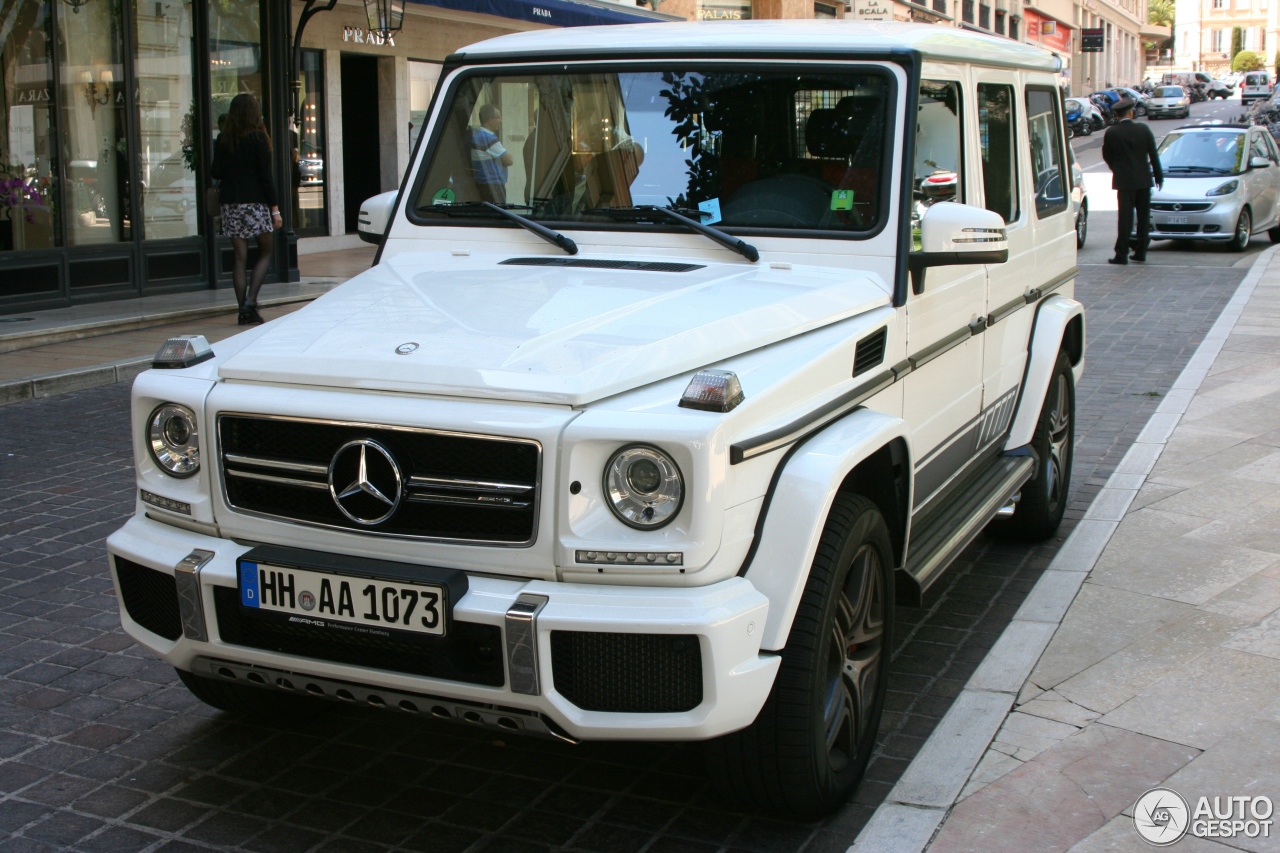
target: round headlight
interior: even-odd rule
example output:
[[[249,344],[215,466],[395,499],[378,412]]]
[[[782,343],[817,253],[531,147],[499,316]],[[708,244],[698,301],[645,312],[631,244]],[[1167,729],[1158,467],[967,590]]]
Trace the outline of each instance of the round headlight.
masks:
[[[612,511],[623,523],[636,529],[651,530],[663,527],[679,513],[683,498],[683,482],[679,468],[669,456],[656,448],[642,445],[634,445],[622,449],[613,455],[605,469],[604,486]]]
[[[198,428],[194,413],[186,407],[175,404],[163,404],[152,413],[148,425],[147,441],[152,457],[164,472],[174,477],[183,478],[190,477],[199,471],[200,463]]]

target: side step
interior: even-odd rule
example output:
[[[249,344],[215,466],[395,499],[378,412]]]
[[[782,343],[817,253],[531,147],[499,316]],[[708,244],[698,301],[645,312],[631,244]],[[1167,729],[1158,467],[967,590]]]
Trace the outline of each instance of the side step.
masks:
[[[905,572],[912,582],[898,587],[917,606],[927,591],[951,562],[999,512],[1032,476],[1036,460],[1029,456],[998,456],[962,490],[948,498],[948,506],[911,534]]]

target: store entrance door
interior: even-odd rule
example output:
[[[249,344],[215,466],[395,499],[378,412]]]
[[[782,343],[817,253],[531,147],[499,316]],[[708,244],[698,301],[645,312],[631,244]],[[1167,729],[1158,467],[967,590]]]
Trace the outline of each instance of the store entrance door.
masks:
[[[343,54],[341,61],[343,191],[346,233],[356,233],[359,208],[363,201],[381,192],[377,57]]]

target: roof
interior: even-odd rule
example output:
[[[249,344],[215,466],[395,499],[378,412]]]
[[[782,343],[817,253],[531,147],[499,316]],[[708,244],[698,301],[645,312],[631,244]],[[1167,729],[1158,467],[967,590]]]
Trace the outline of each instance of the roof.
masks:
[[[550,57],[558,59],[613,54],[672,55],[761,52],[800,56],[806,53],[879,54],[907,50],[918,51],[927,59],[1030,69],[1055,73],[1062,67],[1059,57],[1040,48],[981,33],[937,25],[888,22],[847,22],[840,20],[751,20],[666,23],[660,26],[632,25],[543,30],[506,35],[461,48],[455,55],[468,59]]]

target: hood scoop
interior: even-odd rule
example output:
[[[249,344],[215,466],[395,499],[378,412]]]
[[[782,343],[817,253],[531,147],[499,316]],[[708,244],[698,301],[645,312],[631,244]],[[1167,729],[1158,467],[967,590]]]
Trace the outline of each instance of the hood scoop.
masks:
[[[513,258],[498,262],[502,265],[558,267],[575,268],[587,268],[619,270],[682,273],[702,269],[706,265],[672,262],[654,262],[552,257],[529,257],[525,258]]]

